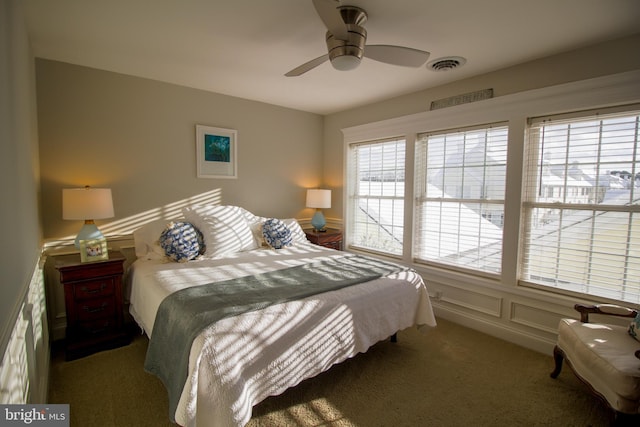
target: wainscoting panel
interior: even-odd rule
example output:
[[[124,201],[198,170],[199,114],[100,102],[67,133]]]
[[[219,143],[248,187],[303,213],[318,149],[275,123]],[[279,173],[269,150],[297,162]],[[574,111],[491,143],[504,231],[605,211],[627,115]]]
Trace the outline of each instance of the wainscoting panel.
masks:
[[[558,311],[550,311],[554,306],[548,306],[544,308],[531,304],[525,304],[518,302],[511,302],[510,307],[510,321],[520,325],[532,328],[550,334],[556,334],[558,325],[561,318],[567,317],[560,312],[564,309],[558,305]]]
[[[32,276],[27,293],[20,305],[20,314],[16,320],[5,352],[2,356],[0,367],[0,403],[5,404],[46,403],[47,399],[48,387],[50,351],[45,296],[43,269],[44,262],[39,262]]]
[[[471,328],[545,354],[551,354],[557,338],[557,326],[561,317],[576,317],[573,305],[578,302],[567,297],[555,295],[551,297],[518,287],[509,287],[481,280],[469,280],[465,283],[457,276],[448,282],[442,275],[436,279],[432,273],[427,284],[436,316]]]
[[[449,304],[479,313],[497,318],[501,318],[503,298],[472,291],[465,289],[461,289],[454,287],[448,287],[445,289],[436,291],[436,300],[441,303]]]

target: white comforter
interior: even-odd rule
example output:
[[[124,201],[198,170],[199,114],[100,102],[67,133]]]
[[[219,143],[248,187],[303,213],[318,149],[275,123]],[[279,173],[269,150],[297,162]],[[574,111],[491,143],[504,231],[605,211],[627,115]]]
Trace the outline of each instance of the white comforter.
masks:
[[[424,282],[414,271],[405,271],[388,277],[299,300],[271,306],[265,309],[221,320],[203,331],[192,344],[189,363],[189,374],[175,416],[176,422],[183,426],[243,426],[250,420],[252,407],[267,397],[281,393],[305,379],[310,378],[359,353],[396,332],[411,326],[435,326],[435,320]],[[164,262],[157,260],[137,260],[132,267],[130,305],[131,315],[150,337],[156,312],[162,300],[171,293],[182,288],[285,268],[323,259],[345,256],[345,253],[309,244],[299,244],[293,247],[279,250],[263,249],[237,253],[224,258],[198,260],[187,263]]]

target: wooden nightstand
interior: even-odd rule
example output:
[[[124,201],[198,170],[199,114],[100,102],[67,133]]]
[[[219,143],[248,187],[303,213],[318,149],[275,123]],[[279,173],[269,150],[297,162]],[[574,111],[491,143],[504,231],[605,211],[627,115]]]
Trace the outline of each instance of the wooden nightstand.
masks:
[[[342,242],[343,238],[342,231],[337,229],[332,229],[328,228],[323,232],[319,232],[312,229],[306,229],[305,233],[308,240],[313,243],[325,247],[340,250],[342,250]]]
[[[124,269],[123,264],[125,259],[120,252],[109,252],[109,260],[82,263],[78,262],[61,262],[55,266],[60,274],[60,281],[64,287],[67,326],[65,344],[67,361],[91,354],[97,351],[118,347],[130,343],[130,336],[125,329],[123,319],[123,305],[122,280]]]

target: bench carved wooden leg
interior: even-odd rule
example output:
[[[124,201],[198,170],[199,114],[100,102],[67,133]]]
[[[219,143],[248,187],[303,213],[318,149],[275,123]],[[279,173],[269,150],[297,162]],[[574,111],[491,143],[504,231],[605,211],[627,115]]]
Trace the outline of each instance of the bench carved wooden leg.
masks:
[[[555,369],[550,375],[551,378],[557,378],[562,368],[564,358],[564,354],[562,350],[556,345],[553,352],[554,353]]]

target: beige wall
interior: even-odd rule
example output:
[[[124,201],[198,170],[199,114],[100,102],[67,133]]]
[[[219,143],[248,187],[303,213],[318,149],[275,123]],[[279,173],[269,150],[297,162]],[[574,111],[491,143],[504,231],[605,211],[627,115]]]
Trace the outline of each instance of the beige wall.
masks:
[[[4,354],[4,348],[11,332],[38,260],[41,244],[41,231],[38,206],[39,180],[37,125],[35,102],[35,82],[33,60],[27,36],[21,2],[17,0],[0,0],[0,89],[0,220],[3,242],[0,248],[0,354]]]
[[[39,58],[36,62],[44,234],[45,239],[57,239],[76,235],[82,222],[62,220],[61,189],[87,185],[112,188],[116,218],[97,222],[100,228],[111,235],[128,233],[146,219],[169,214],[184,203],[217,202],[242,206],[259,215],[281,217],[310,217],[312,212],[304,208],[306,188],[320,186],[322,169],[322,116],[188,88]],[[234,129],[238,131],[238,179],[203,179],[196,176],[195,124]]]
[[[343,146],[342,128],[425,111],[433,100],[491,87],[496,97],[527,90],[640,68],[640,56],[633,54],[640,43],[639,35],[550,57],[374,104],[322,117],[317,115],[154,81],[42,59],[36,60],[44,232],[45,239],[56,239],[75,235],[81,224],[76,221],[64,221],[61,217],[61,188],[86,185],[107,186],[113,189],[116,219],[98,222],[101,228],[112,234],[126,234],[149,214],[166,215],[168,209],[200,195],[220,199],[221,203],[241,205],[261,215],[309,217],[312,213],[304,208],[304,188],[322,185],[334,189],[332,208],[324,213],[330,218],[342,218]],[[195,123],[239,130],[239,176],[238,180],[200,179],[196,177],[194,131]]]
[[[432,101],[479,90],[493,88],[495,97],[506,95],[528,90],[633,70],[640,69],[640,56],[637,51],[640,44],[640,34],[634,36],[589,47],[545,58],[452,83],[381,102],[326,116],[324,123],[324,180],[328,187],[334,189],[333,204],[327,215],[341,218],[343,210],[343,196],[342,192],[344,152],[342,129],[349,127],[412,114],[427,111]]]

